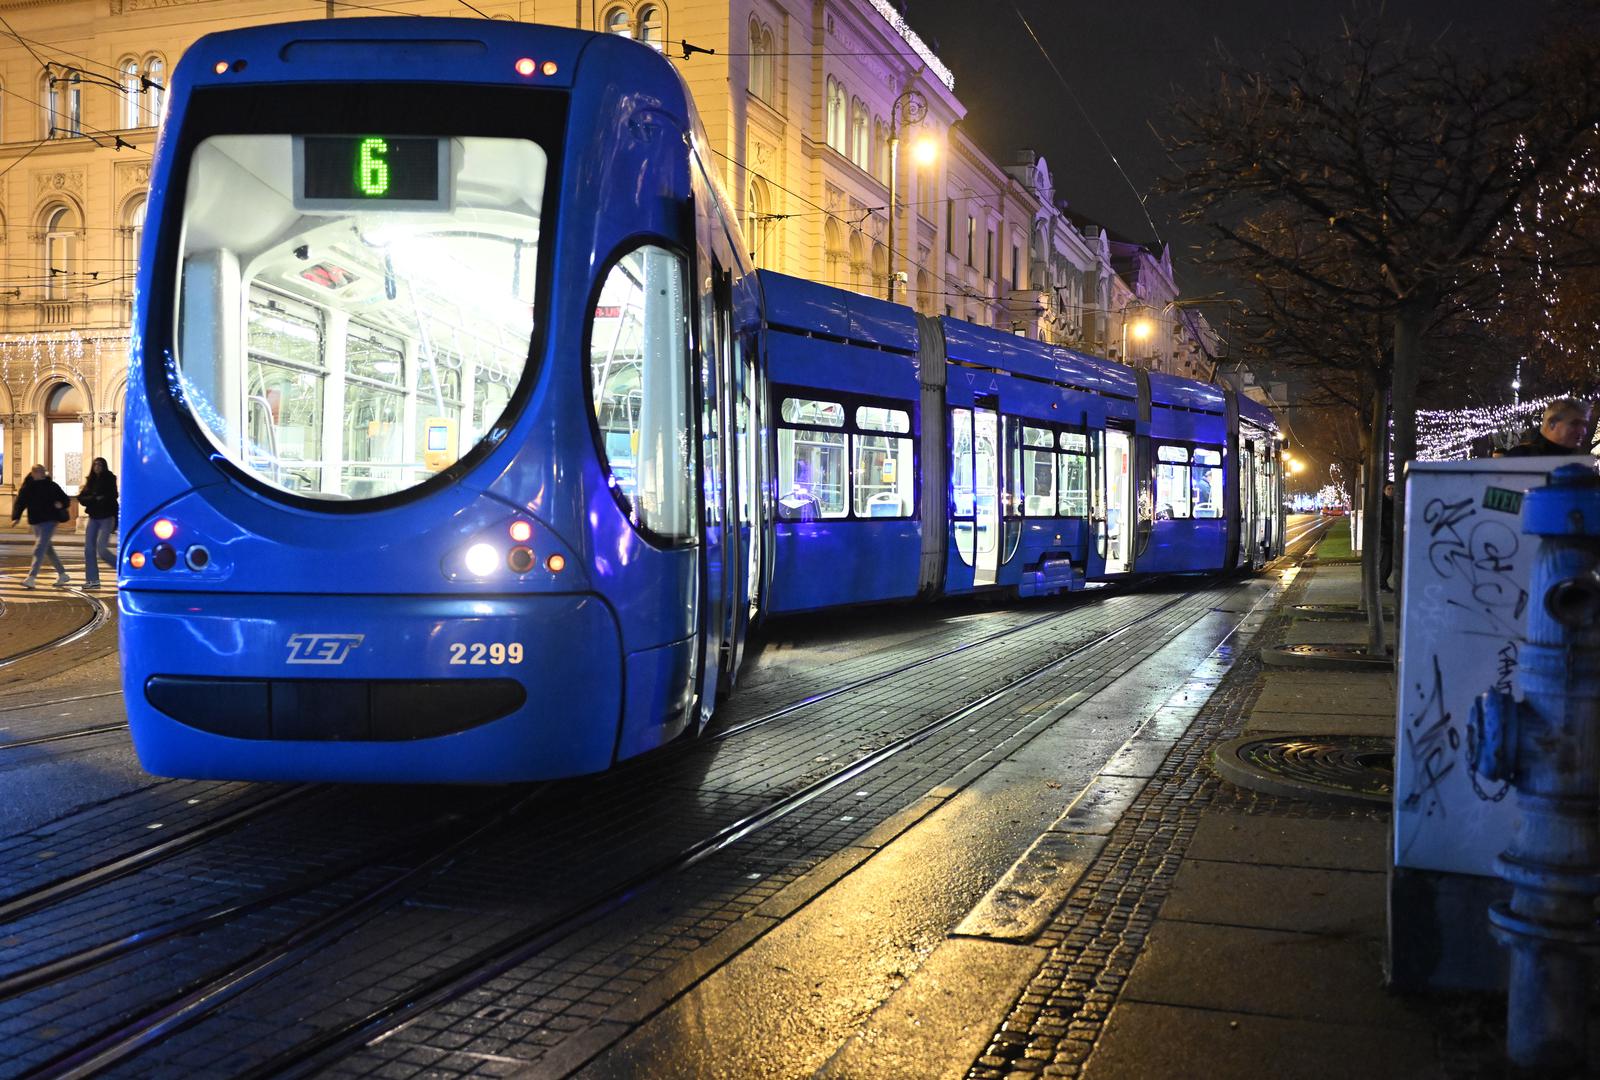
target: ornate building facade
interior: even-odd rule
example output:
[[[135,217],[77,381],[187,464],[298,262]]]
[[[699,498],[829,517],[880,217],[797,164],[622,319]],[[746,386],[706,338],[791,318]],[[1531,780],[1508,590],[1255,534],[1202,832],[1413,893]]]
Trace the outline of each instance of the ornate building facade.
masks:
[[[1168,253],[1119,244],[1094,225],[1074,221],[1058,198],[1047,162],[1028,151],[1004,165],[989,157],[966,127],[954,78],[887,0],[475,0],[391,0],[376,6],[329,0],[317,5],[272,0],[0,0],[0,435],[0,490],[12,491],[33,462],[43,462],[71,491],[97,455],[119,470],[131,303],[151,156],[164,111],[166,74],[199,35],[230,27],[312,17],[355,18],[382,13],[494,17],[604,30],[637,38],[672,56],[693,92],[756,265],[908,303],[929,314],[943,314],[1196,377],[1209,378],[1218,342],[1197,313],[1180,310]],[[1136,350],[1122,347],[1133,318],[1158,327]]]

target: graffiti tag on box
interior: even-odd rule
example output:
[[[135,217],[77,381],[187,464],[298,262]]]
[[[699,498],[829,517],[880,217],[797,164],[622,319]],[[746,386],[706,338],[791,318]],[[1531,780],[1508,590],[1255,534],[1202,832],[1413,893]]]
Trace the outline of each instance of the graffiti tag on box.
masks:
[[[1451,689],[1472,697],[1488,689],[1511,689],[1528,594],[1515,575],[1515,561],[1523,540],[1509,523],[1480,514],[1471,498],[1454,501],[1433,499],[1425,505],[1421,521],[1426,529],[1427,568],[1432,578],[1423,591],[1429,608],[1448,612],[1453,631],[1494,639],[1495,661],[1492,671],[1482,672],[1483,684],[1448,689],[1439,653],[1434,653],[1403,696],[1409,706],[1403,727],[1411,766],[1401,801],[1404,809],[1442,817],[1448,815],[1450,795],[1461,787],[1444,783],[1458,768],[1465,772],[1463,719],[1446,707]],[[1507,790],[1485,791],[1472,776],[1471,798],[1497,802]]]

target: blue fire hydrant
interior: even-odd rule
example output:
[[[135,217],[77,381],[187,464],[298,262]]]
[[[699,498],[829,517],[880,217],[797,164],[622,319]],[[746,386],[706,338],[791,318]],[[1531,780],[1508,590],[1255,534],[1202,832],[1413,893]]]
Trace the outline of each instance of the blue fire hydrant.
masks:
[[[1493,934],[1510,952],[1507,1053],[1512,1065],[1558,1074],[1578,1072],[1585,1060],[1589,948],[1597,942],[1595,901],[1600,892],[1600,478],[1591,466],[1574,463],[1551,472],[1547,485],[1529,492],[1523,507],[1523,533],[1542,538],[1530,582],[1525,631],[1516,678],[1522,702],[1499,690],[1478,697],[1468,734],[1471,769],[1488,780],[1509,782],[1515,787],[1520,814],[1513,841],[1498,859],[1499,874],[1513,886],[1512,899],[1489,910]]]

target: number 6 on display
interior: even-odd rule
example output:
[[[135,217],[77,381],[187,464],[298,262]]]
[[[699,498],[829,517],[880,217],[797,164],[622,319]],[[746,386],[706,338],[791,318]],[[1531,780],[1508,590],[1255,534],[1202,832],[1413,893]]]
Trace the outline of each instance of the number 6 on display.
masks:
[[[385,139],[370,136],[362,141],[359,148],[357,175],[357,187],[366,196],[383,196],[389,188],[389,171],[387,162],[382,157],[389,149]]]

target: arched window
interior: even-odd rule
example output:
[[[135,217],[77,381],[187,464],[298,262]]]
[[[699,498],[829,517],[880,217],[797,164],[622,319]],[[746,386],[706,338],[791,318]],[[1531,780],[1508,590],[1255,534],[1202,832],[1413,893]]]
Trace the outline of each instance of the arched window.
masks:
[[[631,37],[631,22],[628,11],[621,6],[611,8],[605,15],[602,21],[602,27],[606,33],[614,34]]]
[[[759,267],[770,267],[776,264],[778,254],[775,249],[775,223],[771,216],[771,203],[765,183],[758,179],[752,179],[747,190],[745,231],[746,241],[751,247],[752,261]]]
[[[43,77],[41,87],[41,101],[44,106],[43,115],[46,138],[64,138],[81,135],[81,78],[76,71],[49,69]]]
[[[825,254],[827,265],[827,285],[842,286],[848,281],[848,252],[843,227],[837,219],[829,217],[825,225]]]
[[[888,184],[889,179],[890,157],[889,140],[889,126],[879,117],[874,117],[874,175],[882,183]]]
[[[870,143],[869,112],[864,102],[858,98],[852,99],[851,114],[851,132],[850,157],[853,163],[863,170],[870,168]]]
[[[158,55],[153,55],[145,59],[143,75],[143,123],[148,126],[157,126],[163,121],[166,98],[166,75],[164,59]]]
[[[663,9],[656,5],[646,5],[639,9],[637,21],[638,29],[636,36],[639,41],[646,44],[660,52],[664,46],[664,20]]]
[[[76,213],[67,206],[57,206],[47,211],[44,220],[44,244],[43,257],[44,294],[47,299],[64,299],[68,295],[69,281],[76,269],[78,238],[78,225]]]
[[[83,429],[82,418],[87,409],[83,396],[74,386],[63,382],[51,387],[45,398],[45,414],[47,445],[45,449],[51,477],[70,495],[76,493],[85,473],[83,451]]]
[[[827,80],[827,125],[826,142],[832,148],[841,153],[847,153],[847,132],[848,128],[847,105],[847,93],[842,83],[830,76]]]
[[[131,276],[136,273],[138,256],[141,248],[147,204],[145,196],[139,196],[129,203],[124,211],[122,224],[123,244],[122,260],[117,272],[117,276],[130,278],[128,283],[131,287]]]
[[[750,25],[750,51],[749,92],[769,104],[774,104],[774,72],[773,41],[771,31],[752,18]]]
[[[142,73],[140,61],[132,56],[122,60],[118,67],[122,98],[120,113],[120,126],[124,128],[136,128],[143,124]]]

